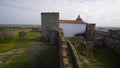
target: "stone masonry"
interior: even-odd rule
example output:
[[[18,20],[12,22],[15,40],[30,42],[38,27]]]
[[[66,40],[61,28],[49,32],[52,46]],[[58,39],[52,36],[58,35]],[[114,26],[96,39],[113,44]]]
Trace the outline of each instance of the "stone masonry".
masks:
[[[94,41],[96,45],[104,45],[110,48],[111,48],[119,54],[120,54],[120,30],[109,30],[108,32],[102,31],[100,31],[96,30],[95,34]]]
[[[58,37],[59,37],[57,29],[59,28],[59,13],[55,12],[53,13],[41,13],[41,17],[42,27],[42,31],[41,31],[43,39],[46,41],[50,41],[52,43],[50,44],[54,44],[58,43],[57,40],[58,42]]]
[[[93,40],[94,36],[95,28],[95,24],[87,24],[85,35],[87,41],[89,41]]]

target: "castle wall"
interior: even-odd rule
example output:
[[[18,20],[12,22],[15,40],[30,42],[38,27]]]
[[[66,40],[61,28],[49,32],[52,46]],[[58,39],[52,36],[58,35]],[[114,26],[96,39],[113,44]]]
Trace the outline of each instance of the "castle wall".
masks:
[[[104,39],[104,44],[113,49],[119,54],[120,54],[120,30],[111,30],[107,32]]]
[[[104,45],[110,48],[111,48],[119,54],[120,54],[120,30],[109,30],[108,32],[100,31],[96,31],[95,34],[94,40],[95,44],[100,45]]]
[[[87,24],[86,28],[85,37],[87,41],[92,41],[94,38],[95,28],[95,24]]]

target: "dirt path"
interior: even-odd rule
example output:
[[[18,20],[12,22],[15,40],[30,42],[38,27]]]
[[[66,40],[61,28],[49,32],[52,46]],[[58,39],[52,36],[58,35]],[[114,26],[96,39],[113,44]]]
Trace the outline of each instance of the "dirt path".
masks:
[[[0,53],[0,64],[3,64],[6,63],[4,64],[8,63],[15,58],[20,54],[24,52],[24,49],[20,48],[19,49],[15,49],[2,53]]]
[[[89,64],[90,63],[88,59],[85,57],[81,55],[79,55],[81,59],[82,58],[83,59],[83,63],[85,63]]]

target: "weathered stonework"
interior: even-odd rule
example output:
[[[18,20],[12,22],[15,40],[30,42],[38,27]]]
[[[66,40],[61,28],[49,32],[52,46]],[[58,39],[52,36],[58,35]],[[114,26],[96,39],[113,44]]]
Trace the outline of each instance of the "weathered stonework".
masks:
[[[114,49],[114,51],[116,51],[119,55],[120,53],[120,30],[109,30],[108,32],[102,31],[98,31],[98,29],[95,33],[94,42],[96,45],[104,45],[110,48]]]
[[[42,24],[42,28],[53,29],[59,28],[59,13],[55,12],[53,13],[41,13],[41,18]]]
[[[59,13],[41,13],[41,17],[42,27],[42,31],[41,29],[42,36],[45,41],[50,41],[51,44],[55,44],[58,43],[58,38],[59,40],[58,36],[59,38],[59,34],[57,30],[59,27]]]
[[[83,53],[83,54],[87,55],[92,53],[94,48],[94,42],[90,41],[84,43],[85,47],[85,49]]]
[[[85,42],[85,38],[81,36],[74,36],[76,37],[71,37],[70,39],[75,47],[76,48],[77,48],[79,44]]]
[[[101,31],[97,30],[94,32],[94,40],[93,40],[95,44],[96,45],[100,46],[98,45],[104,45],[104,40],[103,42],[104,38],[105,34],[106,36],[106,32]]]
[[[95,24],[87,24],[85,35],[87,41],[90,41],[94,39],[95,26]]]

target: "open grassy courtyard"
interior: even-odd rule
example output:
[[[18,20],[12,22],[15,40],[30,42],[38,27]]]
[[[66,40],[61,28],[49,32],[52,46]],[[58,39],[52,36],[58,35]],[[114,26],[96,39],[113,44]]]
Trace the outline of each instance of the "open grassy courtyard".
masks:
[[[41,35],[39,32],[27,32],[27,36],[26,38],[18,37],[13,41],[9,43],[6,43],[0,44],[0,68],[49,68],[47,67],[58,68],[59,66],[59,60],[58,55],[59,57],[58,51],[58,47],[56,46],[52,46],[48,43],[50,42],[44,42],[33,40],[35,39],[39,39]]]

